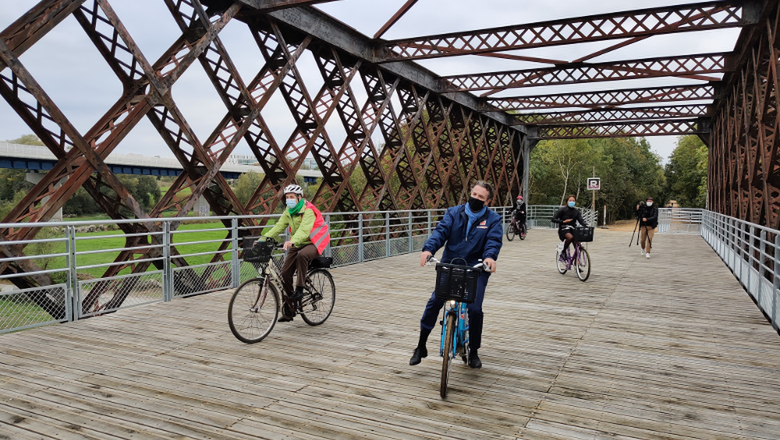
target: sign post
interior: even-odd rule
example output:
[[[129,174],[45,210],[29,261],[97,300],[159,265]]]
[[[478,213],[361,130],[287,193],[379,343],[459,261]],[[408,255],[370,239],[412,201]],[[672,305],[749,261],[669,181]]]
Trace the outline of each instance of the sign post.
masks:
[[[587,189],[591,191],[593,195],[592,208],[593,212],[596,213],[596,191],[600,190],[600,178],[595,177],[595,166],[594,168],[594,177],[587,179]]]

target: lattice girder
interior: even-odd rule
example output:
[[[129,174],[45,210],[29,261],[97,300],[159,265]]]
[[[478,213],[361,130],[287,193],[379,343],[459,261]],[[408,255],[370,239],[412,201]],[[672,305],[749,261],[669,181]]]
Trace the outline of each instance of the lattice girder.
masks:
[[[682,32],[709,30],[743,26],[756,23],[758,17],[753,8],[745,8],[742,1],[712,2],[647,9],[511,26],[497,28],[418,37],[389,41],[384,46],[385,60],[418,59],[460,55],[469,55],[579,43],[629,38],[639,39],[654,35]]]

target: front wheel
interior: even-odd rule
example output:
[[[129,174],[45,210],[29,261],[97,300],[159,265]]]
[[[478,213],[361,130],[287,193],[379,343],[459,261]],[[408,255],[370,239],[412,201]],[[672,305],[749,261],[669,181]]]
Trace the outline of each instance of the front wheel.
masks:
[[[446,320],[446,330],[444,335],[445,341],[444,340],[443,360],[440,389],[440,395],[442,399],[446,398],[449,372],[451,363],[454,338],[454,333],[456,325],[456,313],[448,313]]]
[[[507,227],[506,232],[506,236],[508,241],[512,241],[515,237],[516,233],[515,230],[514,225],[510,223]]]
[[[556,252],[556,265],[559,273],[564,275],[567,271],[567,262],[565,261],[561,261],[561,256],[565,254],[565,250],[561,250]]]
[[[580,280],[584,282],[589,278],[591,268],[589,256],[588,251],[580,247],[578,260],[576,264],[576,272]]]
[[[306,285],[308,291],[303,300],[303,311],[301,315],[303,320],[309,325],[314,326],[324,323],[328,318],[332,312],[335,303],[336,293],[335,284],[329,271],[322,269],[315,269],[310,271],[307,277]]]
[[[257,343],[264,339],[272,330],[278,318],[279,306],[279,295],[274,285],[262,278],[256,278],[247,281],[238,287],[231,298],[228,307],[228,323],[231,331],[237,339],[245,343]]]

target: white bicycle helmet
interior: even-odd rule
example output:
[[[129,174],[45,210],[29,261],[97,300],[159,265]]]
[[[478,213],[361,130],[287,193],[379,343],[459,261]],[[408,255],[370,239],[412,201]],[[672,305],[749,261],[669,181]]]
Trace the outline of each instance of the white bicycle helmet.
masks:
[[[299,185],[295,184],[291,184],[284,188],[284,193],[285,195],[291,193],[293,193],[302,197],[304,196],[303,190],[302,189]]]

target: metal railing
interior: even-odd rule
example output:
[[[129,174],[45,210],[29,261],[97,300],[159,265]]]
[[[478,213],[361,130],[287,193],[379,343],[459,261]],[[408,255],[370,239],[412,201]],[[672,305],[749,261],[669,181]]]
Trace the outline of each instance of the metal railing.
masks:
[[[0,334],[57,322],[66,322],[137,306],[237,287],[241,282],[256,276],[256,269],[240,258],[244,239],[255,239],[262,233],[260,224],[273,224],[279,215],[239,217],[198,217],[116,221],[112,220],[95,221],[0,224],[0,228],[15,230],[30,228],[42,228],[34,240],[0,242],[0,246],[26,245],[27,256],[12,259],[35,263],[42,270],[0,274]],[[331,229],[331,241],[325,255],[333,257],[335,267],[420,251],[446,210],[338,213],[323,213]],[[54,281],[51,285],[21,289],[10,283],[15,277],[45,276]],[[143,225],[148,232],[124,234],[117,225]],[[511,207],[491,208],[502,217],[504,226],[510,221]],[[275,258],[279,265],[284,257],[279,254]],[[36,282],[42,285],[47,281],[40,278]]]
[[[780,316],[778,310],[778,302],[780,298],[780,231],[703,209],[663,208],[659,210],[659,233],[676,233],[700,235],[720,257],[768,319],[776,330],[780,331]]]
[[[529,228],[555,228],[551,221],[556,212],[564,206],[552,205],[528,205],[527,220],[527,224]],[[580,207],[579,209],[585,221],[588,225],[595,226],[597,225],[598,213],[588,208]]]
[[[658,225],[658,233],[701,234],[702,219],[704,210],[700,209],[680,208],[659,208]]]
[[[702,209],[701,235],[721,258],[768,319],[776,330],[780,329],[779,325],[778,304],[780,288],[780,231]]]

